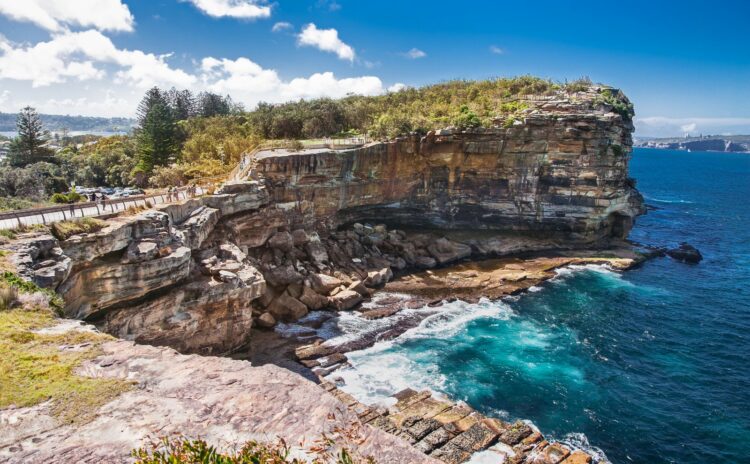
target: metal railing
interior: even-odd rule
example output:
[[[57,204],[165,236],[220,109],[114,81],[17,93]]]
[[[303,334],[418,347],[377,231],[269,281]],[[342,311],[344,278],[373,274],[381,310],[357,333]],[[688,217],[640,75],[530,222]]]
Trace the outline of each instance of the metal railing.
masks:
[[[179,187],[172,192],[164,191],[157,193],[125,197],[116,199],[84,202],[56,206],[9,211],[0,213],[0,229],[19,229],[30,226],[51,224],[55,222],[90,217],[111,216],[126,211],[131,208],[145,207],[185,200],[194,196],[198,196],[208,193],[210,189],[226,179],[225,175],[196,179],[192,182],[197,186],[194,194],[190,192],[191,187]]]

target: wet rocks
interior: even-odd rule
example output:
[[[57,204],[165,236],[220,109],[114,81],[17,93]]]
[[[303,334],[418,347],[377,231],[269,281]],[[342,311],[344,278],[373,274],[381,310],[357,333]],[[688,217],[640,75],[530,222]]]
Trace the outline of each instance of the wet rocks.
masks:
[[[430,392],[406,389],[393,395],[396,402],[393,407],[386,409],[373,408],[363,404],[324,379],[320,386],[338,398],[365,423],[402,438],[426,455],[448,464],[467,463],[476,452],[490,453],[480,462],[554,464],[587,464],[592,462],[592,457],[581,450],[572,451],[566,446],[555,442],[551,443],[543,438],[541,434],[522,422],[510,424],[498,419],[486,417],[462,403],[455,403],[434,398]]]
[[[689,244],[684,242],[677,247],[666,251],[667,255],[676,260],[681,261],[686,263],[695,264],[699,263],[703,258],[702,254],[696,248]]]

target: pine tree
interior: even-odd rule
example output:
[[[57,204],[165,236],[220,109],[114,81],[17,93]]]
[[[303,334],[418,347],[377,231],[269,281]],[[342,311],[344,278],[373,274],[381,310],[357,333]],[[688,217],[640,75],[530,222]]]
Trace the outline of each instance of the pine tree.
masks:
[[[49,139],[49,133],[43,129],[43,124],[38,114],[34,108],[27,106],[20,111],[17,117],[17,123],[18,135],[13,141],[10,147],[9,158],[9,162],[15,166],[23,166],[42,161],[48,161],[52,155],[52,151],[45,146]]]
[[[159,89],[155,87],[148,91],[139,105],[137,115],[139,126],[137,130],[137,143],[139,159],[135,174],[150,174],[155,166],[162,166],[171,162],[178,148],[178,132],[173,113],[166,94]]]

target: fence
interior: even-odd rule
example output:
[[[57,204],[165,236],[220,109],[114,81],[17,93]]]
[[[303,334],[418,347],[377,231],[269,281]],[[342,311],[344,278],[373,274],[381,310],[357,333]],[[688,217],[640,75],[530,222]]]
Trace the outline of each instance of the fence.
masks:
[[[88,202],[50,207],[18,210],[0,213],[0,229],[17,229],[25,226],[44,225],[61,221],[86,217],[109,216],[125,211],[133,207],[144,207],[184,200],[192,196],[189,187],[181,187],[170,193],[166,191],[154,194],[133,196],[96,202]],[[195,195],[203,195],[218,183],[224,180],[226,176],[216,176],[194,180],[196,187]]]

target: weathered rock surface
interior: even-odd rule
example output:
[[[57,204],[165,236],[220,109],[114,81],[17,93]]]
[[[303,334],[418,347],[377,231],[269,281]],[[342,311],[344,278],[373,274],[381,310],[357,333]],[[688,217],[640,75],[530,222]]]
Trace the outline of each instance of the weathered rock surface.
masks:
[[[341,401],[309,381],[284,369],[271,365],[255,367],[246,362],[214,357],[183,356],[171,349],[137,345],[123,340],[103,344],[103,355],[79,367],[79,373],[86,376],[128,378],[137,386],[100,408],[92,422],[82,425],[60,424],[52,417],[49,404],[26,408],[0,410],[0,462],[81,463],[128,462],[131,450],[151,443],[158,438],[178,434],[189,437],[199,437],[222,448],[233,448],[248,440],[273,440],[278,437],[296,449],[308,449],[325,434],[335,439],[337,447],[346,447],[358,457],[376,456],[378,463],[438,463],[413,448],[406,442],[372,426],[365,425]]]

